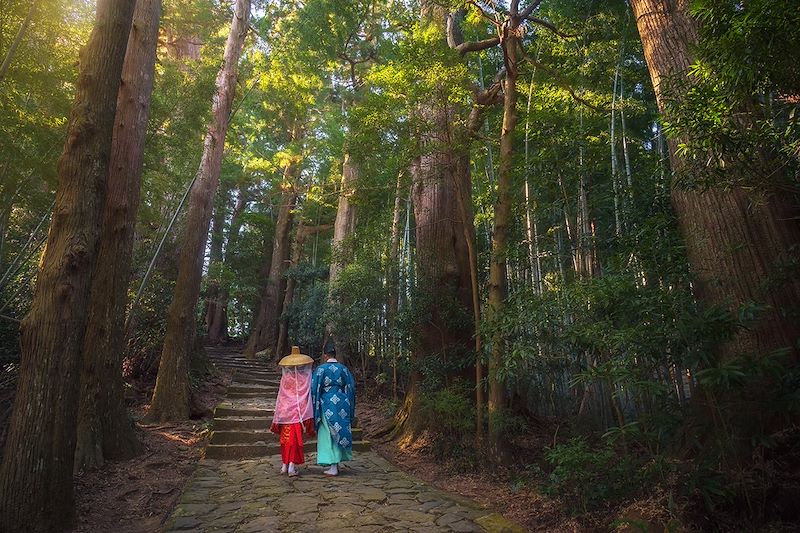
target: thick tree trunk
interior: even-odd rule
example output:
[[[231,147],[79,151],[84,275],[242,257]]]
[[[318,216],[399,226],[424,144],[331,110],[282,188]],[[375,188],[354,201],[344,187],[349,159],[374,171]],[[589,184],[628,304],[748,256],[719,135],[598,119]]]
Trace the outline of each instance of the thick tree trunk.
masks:
[[[329,229],[334,226],[328,225],[324,225],[311,227],[300,224],[297,228],[293,245],[292,250],[289,268],[294,268],[299,265],[306,239],[310,235]],[[278,357],[288,354],[290,344],[288,334],[288,318],[281,316],[280,320],[276,352]],[[282,307],[282,315],[287,311],[293,300],[296,283],[296,279],[292,277],[287,279]]]
[[[207,341],[211,344],[218,344],[227,338],[227,315],[226,304],[221,303],[220,298],[223,290],[219,279],[212,278],[213,271],[222,267],[223,259],[224,235],[226,217],[227,217],[230,187],[223,187],[219,192],[218,202],[215,208],[211,230],[211,242],[209,258],[209,271],[208,286],[206,298],[205,322]]]
[[[516,100],[517,100],[518,54],[520,43],[518,32],[521,21],[512,16],[503,26],[503,42],[506,72],[504,87],[504,112],[500,143],[500,161],[497,179],[497,197],[494,209],[494,227],[488,286],[487,319],[490,323],[503,313],[507,291],[507,272],[506,257],[509,226],[512,220],[512,204],[513,136],[517,121]],[[488,370],[488,381],[489,391],[487,404],[491,453],[497,461],[504,455],[502,418],[505,405],[505,385],[498,375],[503,365],[503,356],[506,350],[506,340],[500,328],[496,328],[491,339],[491,349]]]
[[[330,267],[330,283],[334,284],[339,273],[347,264],[351,255],[344,247],[346,239],[352,235],[356,221],[356,206],[350,202],[350,197],[354,192],[354,187],[358,180],[359,171],[349,154],[345,152],[342,168],[342,178],[337,210],[334,226],[334,233],[332,241],[332,246],[334,258]]]
[[[433,356],[446,360],[469,356],[473,348],[472,294],[469,246],[465,236],[474,232],[472,228],[463,229],[463,224],[472,224],[472,218],[465,221],[459,209],[459,191],[467,201],[471,196],[468,129],[463,126],[465,110],[447,101],[446,88],[442,87],[435,97],[419,106],[417,111],[421,126],[419,134],[419,155],[408,168],[411,178],[411,197],[416,225],[415,238],[415,264],[417,304],[425,306],[421,316],[427,317],[417,324],[417,333],[411,356],[414,361]],[[418,370],[413,370],[407,387],[405,400],[392,435],[412,430],[415,424],[417,400],[422,376]],[[421,18],[423,26],[434,27],[440,34],[440,46],[447,46],[446,26],[448,13],[445,8],[426,1],[421,3]],[[470,379],[470,374],[466,371],[463,377]]]
[[[203,153],[195,183],[190,194],[190,203],[180,241],[181,247],[178,275],[173,298],[168,311],[166,332],[156,384],[148,416],[157,421],[186,419],[190,413],[189,360],[195,334],[197,301],[199,297],[204,250],[208,235],[212,204],[218,184],[226,135],[236,86],[238,62],[249,25],[250,0],[236,0],[231,29],[226,42],[222,66],[217,77],[215,94],[212,109],[212,119],[205,138]]]
[[[706,191],[689,190],[673,187],[672,200],[687,246],[687,252],[696,280],[697,293],[706,304],[723,306],[734,312],[742,305],[751,302],[768,306],[760,319],[753,327],[740,331],[732,341],[723,346],[720,353],[724,359],[743,353],[767,354],[777,349],[791,347],[795,362],[800,358],[797,341],[800,336],[800,322],[793,313],[800,304],[800,277],[781,275],[780,267],[788,258],[791,248],[800,245],[800,206],[797,198],[790,194],[767,192],[757,193],[740,188],[729,189],[713,188]],[[691,49],[698,38],[696,23],[688,15],[688,0],[677,0],[671,4],[656,0],[631,0],[660,111],[666,112],[667,98],[681,99],[692,82],[687,72],[692,61]],[[678,139],[668,140],[670,161],[674,170],[687,170],[687,163],[677,155]],[[774,169],[764,169],[766,174]]]
[[[122,75],[122,82],[119,92],[109,168],[108,189],[95,273],[92,282],[90,303],[82,356],[81,387],[75,466],[76,470],[100,466],[104,459],[123,459],[135,455],[140,449],[133,424],[125,408],[121,365],[124,328],[136,216],[139,200],[144,144],[154,79],[154,68],[162,0],[138,0],[134,14]]]
[[[0,472],[0,531],[53,531],[70,527],[76,518],[72,480],[78,405],[80,358],[86,323],[86,312],[101,226],[114,120],[121,75],[134,7],[133,0],[99,0],[97,7],[97,19],[87,47],[82,52],[77,94],[69,122],[65,147],[58,164],[58,184],[55,208],[31,309],[21,326],[21,363],[18,385]]]
[[[309,229],[301,224],[296,228],[295,238],[293,243],[289,268],[295,268],[299,263],[307,234]],[[288,318],[281,316],[279,319],[279,329],[275,352],[277,357],[281,357],[289,353],[288,328]],[[286,282],[286,286],[282,306],[282,314],[288,309],[293,299],[296,282],[296,278],[289,278]]]
[[[423,135],[424,150],[429,152],[421,156],[417,165],[412,168],[412,199],[416,224],[416,240],[418,284],[427,295],[426,300],[430,307],[430,321],[420,325],[419,355],[439,354],[445,357],[454,346],[469,347],[474,330],[468,320],[460,323],[464,327],[459,327],[446,319],[446,314],[463,312],[465,317],[470,317],[472,305],[468,246],[464,237],[455,183],[459,183],[464,194],[471,190],[468,156],[464,147],[452,146],[447,139],[454,132],[448,131],[454,121],[452,110],[445,104],[428,107],[423,112],[431,121],[430,130]]]
[[[359,170],[349,153],[345,153],[342,168],[342,179],[336,217],[334,224],[334,233],[331,245],[332,249],[332,259],[330,267],[329,284],[329,298],[332,297],[332,292],[339,274],[344,267],[349,263],[352,253],[348,250],[346,241],[352,234],[355,228],[356,220],[356,206],[350,202],[350,198],[354,192],[354,188],[358,180]],[[326,337],[332,337],[335,341],[338,358],[343,361],[348,361],[350,355],[348,347],[349,343],[337,336],[334,324],[327,324]]]
[[[439,98],[420,108],[420,115],[425,124],[420,136],[421,155],[416,165],[412,166],[412,200],[416,225],[417,282],[419,287],[428,292],[431,321],[421,325],[419,355],[439,354],[445,358],[453,351],[471,350],[474,327],[468,317],[472,317],[472,296],[469,245],[465,236],[474,232],[472,228],[463,228],[464,224],[472,225],[472,219],[465,220],[458,204],[471,205],[471,185],[468,130],[460,125],[466,111],[451,104],[441,90]],[[428,12],[423,11],[423,18],[442,32],[442,44],[447,45],[445,32],[447,13],[442,7],[430,7]],[[445,318],[447,314],[467,318],[456,325]]]
[[[272,357],[277,357],[277,345],[279,325],[279,320],[282,310],[283,299],[286,283],[284,276],[289,258],[289,240],[293,217],[293,212],[297,199],[297,194],[291,186],[287,186],[282,193],[273,241],[270,270],[256,320],[245,348],[246,356],[252,358],[258,352],[266,349],[272,352]],[[299,163],[293,162],[287,168],[285,174],[293,178],[299,170]]]

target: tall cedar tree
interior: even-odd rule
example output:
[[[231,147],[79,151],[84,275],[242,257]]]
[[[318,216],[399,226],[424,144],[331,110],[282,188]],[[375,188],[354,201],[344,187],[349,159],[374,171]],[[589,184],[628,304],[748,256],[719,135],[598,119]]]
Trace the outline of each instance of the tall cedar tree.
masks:
[[[444,359],[463,356],[471,349],[474,329],[470,321],[453,320],[454,316],[471,316],[472,292],[469,246],[465,237],[472,234],[472,217],[462,217],[460,206],[468,204],[471,196],[468,132],[462,125],[465,108],[441,96],[419,105],[416,111],[421,127],[418,138],[420,155],[410,164],[412,202],[416,224],[415,236],[418,284],[426,308],[425,319],[419,323],[419,338],[411,357],[416,361],[427,355],[435,355]],[[439,35],[438,46],[446,46],[445,30],[448,13],[446,9],[431,2],[423,2],[421,9],[422,27],[435,28]],[[404,404],[398,416],[399,428],[405,425],[406,419],[414,419],[420,377],[414,365]],[[447,94],[447,88],[443,87],[437,94]]]
[[[298,195],[293,186],[299,176],[300,166],[299,161],[293,160],[284,168],[284,181],[279,199],[278,213],[270,258],[270,266],[266,284],[263,291],[256,320],[244,352],[247,357],[254,358],[256,353],[266,349],[274,357],[278,357],[279,320],[283,312],[284,295],[286,287],[285,273],[288,266],[290,250],[290,234]],[[297,140],[297,135],[292,136]]]
[[[345,150],[342,167],[342,176],[336,215],[334,223],[334,232],[331,244],[333,255],[330,266],[329,277],[329,298],[333,297],[333,289],[340,272],[348,265],[350,255],[345,248],[347,239],[355,232],[357,208],[351,199],[359,179],[359,167],[352,159],[350,153]],[[327,335],[335,338],[337,351],[341,360],[347,361],[349,356],[347,343],[337,337],[331,326],[327,325]],[[357,86],[354,80],[353,85]]]
[[[108,189],[95,273],[93,279],[84,344],[75,464],[77,470],[101,465],[105,459],[123,459],[135,455],[140,448],[130,419],[125,408],[121,365],[126,305],[128,301],[127,291],[131,273],[131,261],[143,163],[144,144],[154,80],[154,69],[162,0],[138,0],[135,11],[122,73],[122,82],[119,92],[109,168]]]
[[[193,187],[190,194],[188,213],[185,219],[180,241],[181,247],[175,291],[167,314],[167,328],[156,383],[148,416],[152,420],[160,421],[186,419],[190,413],[189,358],[195,337],[196,319],[196,308],[200,292],[203,259],[208,235],[214,196],[218,186],[224,147],[236,87],[238,63],[249,25],[250,0],[236,0],[230,32],[227,38],[221,67],[216,80],[216,88],[212,108],[212,118],[205,137],[203,154]]]
[[[767,354],[777,349],[789,347],[794,348],[794,360],[798,361],[797,342],[800,337],[800,323],[784,311],[797,308],[800,303],[800,278],[789,279],[778,289],[765,287],[765,282],[774,279],[787,251],[800,245],[800,208],[795,197],[770,191],[760,193],[737,188],[729,189],[687,190],[678,186],[672,189],[672,201],[686,240],[690,261],[697,280],[698,294],[706,303],[725,306],[733,311],[753,301],[767,306],[762,317],[754,327],[740,332],[732,342],[722,348],[723,358],[729,358],[742,353]],[[632,0],[632,4],[660,111],[667,114],[669,101],[680,101],[691,86],[689,68],[694,59],[691,51],[698,40],[697,23],[688,14],[688,0],[678,0],[672,8],[664,9],[663,2],[654,0]],[[675,171],[686,171],[688,163],[678,155],[679,137],[668,141],[670,161]]]
[[[54,212],[31,309],[21,325],[21,360],[18,387],[0,472],[0,531],[54,531],[70,526],[75,518],[73,471],[78,407],[80,359],[87,319],[91,282],[96,261],[105,199],[114,122],[123,63],[135,5],[134,0],[98,0],[96,22],[87,47],[82,51],[76,99],[71,113],[64,150],[58,164],[58,182]]]
[[[686,189],[676,185],[671,192],[672,202],[684,236],[698,294],[705,303],[724,307],[735,313],[741,307],[753,302],[764,306],[763,314],[752,327],[740,330],[732,340],[720,348],[719,356],[725,361],[742,354],[764,356],[776,350],[790,348],[794,362],[798,361],[800,325],[791,311],[800,307],[800,279],[796,276],[785,279],[779,270],[790,250],[800,248],[800,203],[792,194],[719,187],[706,190]],[[678,0],[669,6],[659,0],[631,0],[660,112],[668,114],[670,102],[680,103],[693,83],[689,74],[694,44],[698,43],[698,25],[688,14],[688,0]],[[692,172],[688,162],[679,156],[678,147],[683,139],[673,138],[668,141],[670,161],[675,172]],[[754,413],[753,417],[739,417],[739,424],[758,423],[762,416]],[[779,286],[769,282],[783,279]],[[764,168],[765,175],[775,169]]]

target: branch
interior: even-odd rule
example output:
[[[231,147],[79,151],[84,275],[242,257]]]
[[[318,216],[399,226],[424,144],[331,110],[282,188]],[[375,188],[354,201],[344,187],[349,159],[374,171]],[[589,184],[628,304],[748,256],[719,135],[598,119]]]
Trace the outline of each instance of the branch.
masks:
[[[325,231],[334,227],[334,224],[328,224],[313,226],[308,226],[301,224],[297,227],[297,231],[302,233],[304,235],[308,235],[320,232]]]
[[[493,18],[487,14],[483,7],[478,4],[475,0],[468,0],[468,4],[474,6],[479,12],[482,17],[487,19],[492,25],[499,26],[500,22],[497,17]],[[497,10],[495,5],[496,12],[501,12]]]
[[[560,31],[556,26],[549,22],[545,20],[535,17],[530,17],[530,16],[525,19],[534,24],[539,25],[548,29],[560,37],[565,38],[574,38],[579,36],[579,34],[567,34]]]
[[[495,37],[478,41],[463,42],[463,37],[458,24],[459,20],[463,14],[463,10],[458,10],[457,12],[448,14],[447,19],[447,42],[449,47],[459,52],[462,56],[469,52],[484,50],[498,45],[500,41],[499,37]]]
[[[472,42],[465,42],[453,48],[463,55],[469,52],[484,50],[496,46],[500,43],[500,37],[493,37],[485,40]]]
[[[467,128],[474,137],[480,128],[483,115],[488,108],[494,105],[501,103],[503,99],[501,92],[502,88],[502,81],[507,73],[504,67],[496,75],[491,86],[483,91],[476,87],[474,90],[475,96],[475,102],[469,114],[467,121]]]
[[[499,81],[484,91],[479,92],[475,96],[475,103],[470,111],[467,121],[467,129],[473,135],[477,134],[480,128],[485,111],[490,107],[498,104],[502,102],[503,98],[500,92],[502,85]]]
[[[521,18],[525,19],[529,17],[532,13],[542,2],[542,0],[537,0],[530,3],[527,7],[520,15]]]
[[[523,54],[523,58],[534,66],[547,72],[556,79],[559,86],[568,91],[572,98],[576,101],[589,108],[602,113],[604,110],[589,102],[576,94],[573,88],[565,78],[557,71],[528,56]]]

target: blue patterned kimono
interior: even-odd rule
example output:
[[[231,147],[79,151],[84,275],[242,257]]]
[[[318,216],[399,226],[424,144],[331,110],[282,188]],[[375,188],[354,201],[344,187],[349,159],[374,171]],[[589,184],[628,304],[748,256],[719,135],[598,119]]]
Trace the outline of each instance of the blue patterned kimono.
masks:
[[[320,365],[314,372],[312,380],[311,391],[314,405],[315,421],[318,434],[323,423],[323,419],[331,434],[334,443],[341,447],[345,458],[351,457],[352,451],[352,437],[351,422],[355,415],[355,382],[352,375],[345,365],[338,362],[327,362]]]

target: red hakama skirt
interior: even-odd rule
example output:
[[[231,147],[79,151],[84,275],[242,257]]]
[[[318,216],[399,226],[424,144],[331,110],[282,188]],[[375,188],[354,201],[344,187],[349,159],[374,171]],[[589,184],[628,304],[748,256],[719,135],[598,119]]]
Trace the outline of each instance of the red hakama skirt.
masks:
[[[282,464],[293,463],[297,465],[304,463],[303,437],[303,427],[305,426],[306,432],[313,436],[315,432],[313,427],[314,421],[312,418],[301,423],[281,424],[273,424],[270,429],[274,433],[278,434],[281,447]]]

